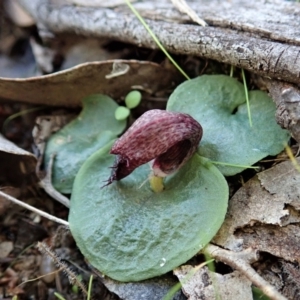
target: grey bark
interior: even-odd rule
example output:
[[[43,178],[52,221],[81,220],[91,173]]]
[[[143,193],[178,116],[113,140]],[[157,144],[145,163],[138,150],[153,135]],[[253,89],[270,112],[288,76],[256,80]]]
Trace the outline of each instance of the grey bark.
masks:
[[[260,75],[293,83],[300,84],[300,7],[299,3],[276,0],[270,1],[256,1],[236,0],[226,1],[214,0],[188,1],[188,4],[211,26],[205,27],[185,23],[189,22],[188,17],[178,12],[168,0],[157,1],[141,1],[134,5],[144,17],[150,27],[167,50],[172,53],[192,55],[212,59],[239,67]],[[56,34],[70,32],[88,36],[109,38],[155,49],[157,47],[150,35],[126,6],[119,6],[114,9],[83,7],[68,4],[62,5],[54,4],[49,0],[18,0],[23,7],[35,18],[40,29]]]
[[[300,91],[294,86],[290,84],[285,84],[281,82],[273,82],[269,81],[267,85],[270,94],[273,99],[277,105],[276,116],[277,123],[283,127],[289,130],[296,141],[300,142]]]

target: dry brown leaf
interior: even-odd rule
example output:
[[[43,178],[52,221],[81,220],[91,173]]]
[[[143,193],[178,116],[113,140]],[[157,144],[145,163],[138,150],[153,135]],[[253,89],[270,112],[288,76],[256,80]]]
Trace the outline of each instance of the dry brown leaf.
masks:
[[[300,262],[300,237],[299,233],[300,215],[299,209],[300,203],[300,173],[295,169],[289,160],[259,174],[247,182],[232,198],[229,203],[229,207],[226,219],[213,242],[230,250],[237,251],[250,247],[276,255],[290,261],[296,261]]]
[[[250,247],[257,249],[261,251],[270,253],[276,256],[284,258],[284,259],[292,262],[296,261],[300,262],[300,245],[299,224],[295,225],[290,225],[282,227],[271,225],[261,224],[263,225],[255,225],[249,228],[244,228],[237,231],[235,235],[243,240],[243,246],[247,248]]]
[[[181,282],[184,293],[188,298],[190,300],[208,299],[212,300],[221,298],[223,300],[241,299],[246,300],[252,300],[251,280],[249,280],[239,272],[235,271],[229,274],[223,275],[217,273],[213,273],[209,271],[207,267],[203,267],[196,272],[193,277],[188,280],[185,279],[188,275],[193,269],[193,267],[189,265],[184,265],[174,270],[174,274],[178,277],[179,281]]]
[[[300,199],[299,201],[300,195],[300,175],[290,162],[291,161],[287,161],[277,165],[265,171],[258,174],[258,177],[260,181],[262,186],[270,193],[275,194],[285,195],[288,199],[289,202],[298,199],[298,206],[300,203]],[[300,157],[296,160],[300,163]]]
[[[81,100],[86,96],[97,93],[101,93],[110,96],[115,99],[125,95],[131,90],[132,86],[140,86],[145,90],[154,93],[162,90],[166,90],[174,86],[178,78],[178,74],[171,70],[154,63],[145,61],[127,60],[111,60],[109,61],[84,63],[73,68],[48,75],[23,79],[16,79],[0,78],[0,97],[12,100],[48,105],[73,107],[81,105]],[[129,65],[129,70],[124,74],[108,79],[105,76],[111,74],[113,67],[116,63],[120,64]]]

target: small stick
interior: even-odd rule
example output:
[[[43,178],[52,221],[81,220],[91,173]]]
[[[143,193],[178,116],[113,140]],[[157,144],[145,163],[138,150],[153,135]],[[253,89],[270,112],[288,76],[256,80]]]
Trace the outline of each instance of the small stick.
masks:
[[[51,154],[47,169],[47,173],[45,177],[39,183],[39,184],[46,192],[49,195],[54,199],[56,200],[68,208],[70,207],[70,203],[69,199],[60,193],[53,187],[51,177],[52,179],[52,170],[55,154]]]
[[[50,220],[54,222],[56,222],[69,227],[69,223],[68,222],[64,220],[51,215],[38,209],[19,200],[11,196],[0,191],[0,197],[7,200],[12,202],[29,210],[37,214]]]
[[[206,253],[217,260],[222,262],[239,271],[244,275],[268,297],[273,300],[287,300],[287,298],[282,295],[268,282],[264,279],[252,268],[250,264],[258,260],[257,256],[256,251],[250,248],[244,251],[239,252],[235,252],[223,249],[214,245],[210,244],[204,249],[204,253]]]

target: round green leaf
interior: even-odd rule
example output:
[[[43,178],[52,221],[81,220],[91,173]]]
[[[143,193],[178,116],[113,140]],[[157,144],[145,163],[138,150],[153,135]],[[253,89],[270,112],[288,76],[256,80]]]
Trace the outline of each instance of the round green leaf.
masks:
[[[116,120],[120,120],[118,121],[124,120],[130,115],[130,111],[127,107],[121,106],[119,106],[115,111],[115,116]]]
[[[132,109],[136,107],[140,104],[142,96],[140,92],[136,90],[129,92],[125,98],[125,102],[126,106],[130,109]]]
[[[53,170],[52,182],[56,189],[63,193],[71,193],[73,182],[76,175],[83,162],[93,153],[105,145],[123,131],[126,125],[126,121],[117,121],[114,116],[115,111],[118,106],[110,97],[102,95],[93,95],[83,99],[83,109],[78,117],[52,136],[48,141],[45,156],[45,161],[48,162],[51,154],[56,153]]]
[[[166,179],[164,192],[155,193],[150,189],[149,182],[142,185],[149,175],[149,165],[144,165],[138,168],[126,178],[101,189],[101,187],[110,175],[109,167],[113,164],[114,156],[108,154],[112,145],[108,145],[91,156],[82,167],[76,177],[72,193],[69,221],[72,234],[81,252],[92,265],[109,277],[121,281],[138,281],[163,274],[182,264],[192,257],[211,240],[218,230],[224,220],[227,207],[228,193],[228,187],[222,173],[206,159],[196,154],[176,173]]]
[[[250,128],[247,110],[245,94],[243,85],[235,79],[224,75],[205,75],[185,82],[175,89],[168,102],[167,110],[172,111],[177,111],[189,114],[197,120],[203,126],[203,137],[200,143],[199,154],[214,161],[240,165],[251,165],[263,158],[269,155],[275,155],[282,151],[285,143],[289,138],[289,133],[281,128],[276,122],[274,117],[276,109],[275,105],[271,99],[265,92],[259,91],[249,91],[250,106],[253,126]],[[217,166],[224,175],[233,175],[240,172],[245,168],[240,168],[228,166]]]

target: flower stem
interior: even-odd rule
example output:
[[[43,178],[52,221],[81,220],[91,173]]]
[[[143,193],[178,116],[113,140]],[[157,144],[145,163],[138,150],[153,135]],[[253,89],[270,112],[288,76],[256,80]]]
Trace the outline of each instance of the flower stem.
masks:
[[[150,185],[153,191],[156,193],[162,192],[164,188],[163,181],[163,177],[160,177],[152,175],[150,177]]]

